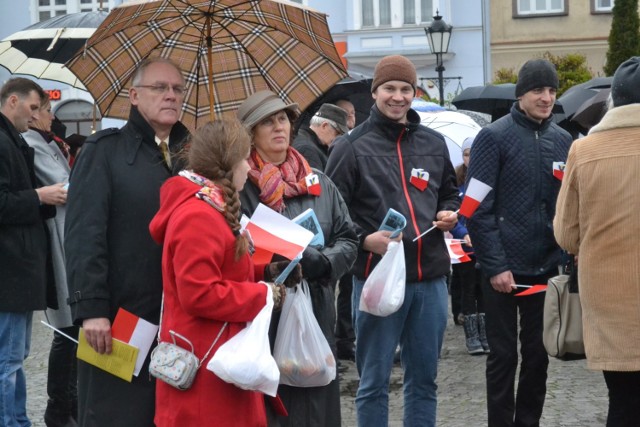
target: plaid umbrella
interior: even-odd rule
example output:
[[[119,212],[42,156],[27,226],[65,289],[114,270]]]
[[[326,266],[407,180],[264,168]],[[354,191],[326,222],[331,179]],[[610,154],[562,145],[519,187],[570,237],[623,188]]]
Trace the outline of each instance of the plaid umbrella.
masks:
[[[83,84],[64,65],[84,44],[107,15],[105,10],[95,12],[84,12],[62,15],[32,25],[7,37],[0,42],[0,64],[14,74],[25,74],[40,78],[62,82],[81,89],[85,89]]]
[[[333,43],[324,14],[291,3],[278,0],[163,0],[114,8],[107,18],[88,41],[86,48],[67,64],[92,94],[103,116],[127,118],[129,110],[128,92],[131,77],[141,60],[156,56],[170,58],[180,66],[186,79],[186,92],[181,121],[192,130],[217,116],[234,114],[239,104],[251,94],[260,90],[271,89],[286,102],[297,102],[301,110],[345,76],[346,72]]]

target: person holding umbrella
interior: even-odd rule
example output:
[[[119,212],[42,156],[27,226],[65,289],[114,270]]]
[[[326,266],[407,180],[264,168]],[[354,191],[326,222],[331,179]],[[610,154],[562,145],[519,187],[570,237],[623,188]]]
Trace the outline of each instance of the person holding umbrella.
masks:
[[[181,149],[188,131],[178,120],[183,103],[185,82],[180,68],[168,59],[152,58],[140,63],[133,77],[129,93],[130,110],[129,121],[122,129],[105,129],[88,138],[74,166],[70,181],[65,230],[66,265],[72,315],[75,324],[82,327],[88,343],[98,354],[110,353],[112,348],[111,325],[120,307],[154,324],[158,324],[162,292],[161,247],[154,242],[148,232],[148,224],[159,208],[159,194],[162,183],[172,175],[174,160],[171,155]],[[155,381],[147,374],[149,362],[148,355],[140,374],[129,383],[80,360],[78,366],[78,424],[84,426],[154,426],[155,400]]]
[[[302,155],[290,146],[292,124],[297,114],[297,104],[286,104],[272,91],[259,91],[247,98],[239,107],[237,115],[252,135],[252,148],[249,158],[250,167],[249,178],[241,194],[242,211],[250,217],[260,202],[289,218],[294,218],[311,207],[320,223],[326,244],[320,248],[310,246],[305,249],[301,262],[303,278],[308,281],[314,315],[335,356],[336,351],[334,333],[336,315],[335,308],[335,284],[338,278],[348,271],[356,257],[357,243],[355,232],[346,206],[334,184],[323,173],[312,169]],[[335,427],[341,424],[339,383],[337,377],[326,386],[305,388],[281,385],[278,390],[289,416],[271,420],[271,425],[298,427],[313,426]],[[279,317],[278,312],[273,316],[270,340],[274,343]],[[311,185],[306,183],[315,180],[320,184],[319,192],[310,189]]]

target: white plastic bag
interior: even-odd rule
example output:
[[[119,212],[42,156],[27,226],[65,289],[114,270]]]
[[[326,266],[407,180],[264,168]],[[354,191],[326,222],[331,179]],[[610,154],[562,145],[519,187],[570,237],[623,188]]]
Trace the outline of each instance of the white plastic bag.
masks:
[[[265,284],[268,290],[267,295],[267,302],[265,306],[251,322],[247,322],[247,326],[218,349],[207,365],[207,369],[211,371],[224,381],[233,384],[242,389],[260,391],[270,396],[276,396],[279,379],[279,372],[275,361],[271,354],[268,337],[268,332],[273,306],[273,299],[271,287]]]
[[[378,316],[385,317],[397,311],[402,305],[404,301],[405,292],[406,270],[403,241],[398,242],[390,242],[387,248],[387,251],[366,280],[362,290],[359,305],[359,310]]]
[[[280,370],[280,383],[298,387],[315,387],[328,385],[336,376],[336,362],[328,343],[313,313],[307,281],[303,280],[301,284],[289,289],[282,310],[274,347],[274,357]]]

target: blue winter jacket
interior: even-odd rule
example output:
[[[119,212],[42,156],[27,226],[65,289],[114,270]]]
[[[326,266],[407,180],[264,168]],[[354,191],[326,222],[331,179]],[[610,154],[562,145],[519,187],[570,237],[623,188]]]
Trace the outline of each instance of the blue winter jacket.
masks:
[[[517,275],[536,276],[549,272],[561,262],[561,250],[555,240],[552,227],[557,195],[562,182],[553,175],[553,162],[565,162],[572,140],[571,135],[551,121],[551,117],[539,123],[528,118],[517,106],[517,101],[508,115],[482,129],[474,141],[471,151],[470,166],[467,175],[467,188],[471,178],[475,178],[493,188],[469,220],[467,225],[476,255],[485,273],[490,277],[508,270]]]

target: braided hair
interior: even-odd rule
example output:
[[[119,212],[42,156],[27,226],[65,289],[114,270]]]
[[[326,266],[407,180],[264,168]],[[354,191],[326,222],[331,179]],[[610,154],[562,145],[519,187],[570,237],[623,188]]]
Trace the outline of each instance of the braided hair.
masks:
[[[196,131],[191,137],[188,150],[186,154],[187,168],[213,181],[223,189],[225,205],[224,217],[236,237],[235,246],[235,256],[236,260],[248,251],[248,239],[240,233],[240,200],[239,195],[233,184],[233,170],[236,165],[248,157],[250,148],[250,137],[242,124],[236,119],[221,119],[207,123]]]

